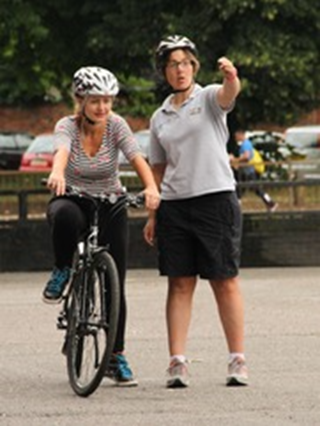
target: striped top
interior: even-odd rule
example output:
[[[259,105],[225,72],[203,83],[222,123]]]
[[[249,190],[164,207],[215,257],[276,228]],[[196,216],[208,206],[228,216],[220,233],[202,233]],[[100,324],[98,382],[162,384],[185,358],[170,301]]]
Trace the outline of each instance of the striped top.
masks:
[[[115,113],[111,113],[108,118],[101,146],[95,156],[91,157],[83,150],[79,125],[76,115],[67,116],[59,120],[56,124],[54,132],[54,147],[56,151],[61,146],[65,146],[69,152],[69,157],[65,173],[66,180],[66,184],[74,186],[81,190],[85,191],[94,196],[116,194],[123,192],[119,174],[119,166],[118,159],[120,150],[124,152],[125,157],[130,161],[140,152],[137,143],[129,126],[123,118]]]

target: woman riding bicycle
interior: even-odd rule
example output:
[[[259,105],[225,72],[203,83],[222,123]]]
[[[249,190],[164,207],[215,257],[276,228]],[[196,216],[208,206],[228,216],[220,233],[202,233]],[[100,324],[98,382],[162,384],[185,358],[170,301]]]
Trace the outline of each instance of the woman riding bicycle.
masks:
[[[108,70],[98,67],[83,67],[74,74],[72,87],[77,109],[75,114],[60,119],[55,126],[54,139],[55,152],[52,170],[48,179],[48,186],[55,194],[48,204],[47,216],[51,228],[54,257],[54,267],[50,278],[43,292],[43,300],[47,303],[60,303],[63,291],[70,278],[72,260],[79,238],[88,227],[90,214],[90,204],[84,200],[64,196],[67,185],[71,185],[96,197],[112,194],[115,199],[124,193],[120,180],[118,158],[120,149],[130,162],[144,185],[145,204],[147,209],[154,210],[158,207],[160,199],[158,190],[149,167],[139,150],[137,143],[126,121],[120,116],[112,111],[113,100],[119,90],[119,85],[115,76]],[[128,240],[127,221],[127,213],[125,205],[114,218],[109,212],[120,201],[115,201],[115,204],[101,203],[99,223],[99,244],[107,246],[116,263],[118,269],[121,289],[119,322],[112,363],[112,375],[117,384],[124,386],[132,386],[137,384],[123,354],[124,348],[126,317],[125,281],[127,261],[127,244]]]

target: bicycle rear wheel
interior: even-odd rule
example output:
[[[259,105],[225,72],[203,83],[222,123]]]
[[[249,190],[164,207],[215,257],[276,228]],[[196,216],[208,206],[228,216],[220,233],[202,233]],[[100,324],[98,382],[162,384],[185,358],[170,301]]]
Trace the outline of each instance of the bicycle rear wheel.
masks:
[[[91,267],[85,269],[77,275],[72,296],[71,307],[69,311],[67,350],[67,364],[69,380],[72,389],[80,396],[87,397],[96,390],[104,376],[105,370],[109,363],[112,354],[116,336],[119,313],[119,305],[120,301],[118,272],[114,260],[108,252],[104,251],[96,253]]]

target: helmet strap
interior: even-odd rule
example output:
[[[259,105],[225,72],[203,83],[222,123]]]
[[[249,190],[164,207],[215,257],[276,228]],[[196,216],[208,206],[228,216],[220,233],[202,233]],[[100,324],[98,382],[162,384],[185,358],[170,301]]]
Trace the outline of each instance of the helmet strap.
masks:
[[[186,87],[188,88],[182,89],[173,90],[172,93],[183,93],[189,91],[190,88],[192,87],[193,83],[191,83],[190,86]]]
[[[97,124],[98,123],[92,120],[86,115],[84,111],[82,111],[82,114],[85,120],[88,124],[93,125]]]

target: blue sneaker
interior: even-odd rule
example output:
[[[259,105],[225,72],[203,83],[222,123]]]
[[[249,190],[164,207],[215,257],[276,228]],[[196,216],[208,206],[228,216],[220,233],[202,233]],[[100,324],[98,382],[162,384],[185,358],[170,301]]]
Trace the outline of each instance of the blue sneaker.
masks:
[[[44,302],[53,304],[61,301],[64,289],[70,278],[71,272],[71,268],[66,266],[62,269],[54,268],[51,276],[43,292],[43,298]]]
[[[124,355],[119,353],[120,354],[113,354],[110,362],[109,367],[105,374],[109,378],[115,382],[117,386],[126,387],[130,387],[137,386],[138,382],[135,380],[132,372]]]

